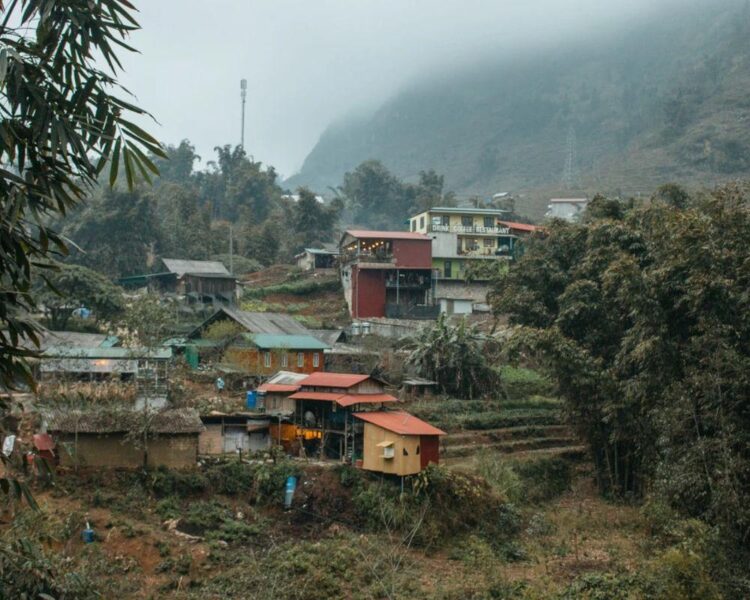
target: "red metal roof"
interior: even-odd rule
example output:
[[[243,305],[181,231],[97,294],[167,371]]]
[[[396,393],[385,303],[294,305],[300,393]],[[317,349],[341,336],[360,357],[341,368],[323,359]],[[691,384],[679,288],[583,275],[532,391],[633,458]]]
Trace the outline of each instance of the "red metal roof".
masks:
[[[536,231],[541,228],[535,225],[523,223],[504,221],[497,221],[501,224],[507,227],[521,231],[525,231],[532,232]]]
[[[369,375],[355,374],[334,373],[326,372],[315,372],[299,382],[300,386],[314,387],[349,388],[368,379]]]
[[[328,401],[335,402],[345,394],[335,393],[313,392],[302,391],[291,395],[290,398],[293,399],[321,401]]]
[[[347,407],[357,404],[373,404],[393,402],[397,401],[396,397],[386,394],[347,394],[301,391],[290,396],[291,399],[300,400],[325,401],[334,402],[340,406]]]
[[[259,392],[284,393],[289,393],[298,391],[300,386],[291,384],[282,384],[264,383],[259,386],[258,389]]]
[[[425,234],[414,232],[390,231],[351,230],[345,232],[355,238],[362,239],[402,239],[425,240],[431,240],[431,238]]]
[[[445,432],[416,417],[405,411],[399,410],[392,411],[379,411],[360,413],[355,413],[354,416],[362,420],[401,435],[444,435]]]

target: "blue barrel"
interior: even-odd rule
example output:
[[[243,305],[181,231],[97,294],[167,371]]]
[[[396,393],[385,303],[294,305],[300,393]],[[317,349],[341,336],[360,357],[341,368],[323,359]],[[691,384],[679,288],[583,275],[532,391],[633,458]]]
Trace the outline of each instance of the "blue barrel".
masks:
[[[254,409],[256,406],[257,394],[255,390],[247,391],[246,396],[246,407],[249,409]]]
[[[297,478],[293,476],[289,476],[286,481],[284,506],[288,509],[291,508],[293,498],[296,487],[297,482]]]
[[[82,539],[84,543],[93,543],[95,538],[94,530],[87,526],[82,532]]]

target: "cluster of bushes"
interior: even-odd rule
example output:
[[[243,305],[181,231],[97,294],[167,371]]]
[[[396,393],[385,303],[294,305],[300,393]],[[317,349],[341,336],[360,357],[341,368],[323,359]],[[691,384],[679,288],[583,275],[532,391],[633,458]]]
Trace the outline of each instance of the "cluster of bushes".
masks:
[[[513,400],[522,399],[537,395],[542,396],[550,395],[553,391],[553,385],[550,379],[534,370],[507,365],[500,368],[500,378],[504,394],[508,400]]]
[[[557,457],[549,457],[528,461],[511,461],[491,451],[487,451],[478,455],[477,462],[478,473],[503,496],[513,503],[536,503],[552,500],[571,488],[573,474],[570,461]]]
[[[287,294],[299,296],[305,296],[316,293],[338,291],[341,285],[337,278],[320,280],[308,279],[270,286],[246,289],[243,296],[244,299],[261,299],[270,295],[283,294]]]

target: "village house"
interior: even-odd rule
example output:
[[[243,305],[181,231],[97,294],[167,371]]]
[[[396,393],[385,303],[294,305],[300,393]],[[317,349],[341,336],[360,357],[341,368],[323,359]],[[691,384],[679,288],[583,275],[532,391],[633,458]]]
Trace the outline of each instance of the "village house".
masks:
[[[445,435],[445,432],[402,410],[377,411],[354,413],[355,418],[364,422],[362,469],[400,476],[414,475],[424,469],[430,464],[439,464],[439,436]]]
[[[278,418],[288,418],[294,416],[295,401],[290,398],[291,394],[299,391],[301,381],[305,380],[308,375],[287,371],[279,371],[257,388],[257,399],[256,408],[266,414]]]
[[[53,411],[44,416],[47,431],[55,441],[61,466],[75,466],[109,468],[140,468],[144,466],[155,467],[161,466],[178,469],[193,468],[196,464],[198,453],[198,440],[203,427],[197,411],[190,409],[170,409],[156,412],[129,410],[107,410],[93,408],[87,411]]]
[[[256,334],[242,333],[230,342],[224,354],[224,361],[246,373],[259,376],[270,375],[280,369],[284,369],[299,373],[309,373],[325,369],[324,352],[329,346],[310,335],[294,334],[272,334],[260,333]]]
[[[432,241],[429,236],[420,233],[352,230],[347,230],[339,243],[342,287],[352,318],[385,317],[407,319],[435,319],[439,309],[434,303],[431,248]]]
[[[398,400],[385,392],[385,383],[368,375],[318,372],[310,375],[298,383],[298,390],[288,395],[288,400],[294,402],[293,414],[284,421],[280,418],[277,426],[271,425],[272,438],[292,452],[344,460],[351,462],[361,457],[361,424],[354,421],[353,413],[380,409],[384,405]]]
[[[163,258],[164,270],[157,273],[147,274],[121,278],[117,283],[127,288],[139,288],[146,287],[150,290],[162,293],[169,293],[184,297],[188,302],[210,304],[235,303],[237,288],[237,280],[220,261],[209,261],[174,259]]]
[[[306,248],[294,257],[297,267],[307,272],[316,271],[332,271],[336,268],[339,251],[334,245],[333,247],[313,248]]]
[[[468,314],[485,308],[488,285],[483,267],[490,261],[507,261],[515,258],[518,239],[527,235],[535,226],[505,221],[504,217],[509,211],[491,208],[457,207],[435,207],[409,218],[410,232],[425,234],[432,239],[432,269],[435,275],[435,298],[441,312],[449,314]]]
[[[256,452],[268,449],[271,443],[269,432],[270,420],[260,417],[255,413],[245,412],[225,413],[217,411],[213,411],[200,417],[205,429],[200,433],[198,451],[200,455],[215,455]]]
[[[183,355],[190,366],[196,368],[201,363],[223,359],[222,353],[232,344],[235,350],[226,357],[238,363],[231,367],[237,369],[250,369],[244,372],[257,375],[267,375],[284,368],[302,372],[309,372],[324,368],[323,352],[328,346],[313,336],[309,330],[288,314],[248,312],[225,306],[220,308],[185,337],[169,340],[168,344]],[[211,339],[205,335],[215,323],[234,323],[235,332],[230,334],[227,339]],[[269,361],[272,366],[266,366]]]
[[[561,219],[570,222],[574,222],[579,220],[586,208],[589,202],[587,198],[551,198],[545,217],[549,219]]]
[[[65,345],[67,346],[50,346],[39,356],[39,370],[42,381],[58,380],[75,381],[95,381],[106,380],[135,381],[139,375],[146,374],[166,383],[169,364],[173,354],[169,348],[133,348],[102,346],[87,347]]]

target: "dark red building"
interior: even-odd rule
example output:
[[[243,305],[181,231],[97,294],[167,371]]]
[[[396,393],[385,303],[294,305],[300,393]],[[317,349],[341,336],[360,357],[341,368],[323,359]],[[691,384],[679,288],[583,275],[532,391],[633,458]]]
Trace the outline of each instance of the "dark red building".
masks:
[[[340,241],[340,258],[342,282],[352,318],[384,317],[417,319],[436,318],[440,308],[434,305],[432,273],[431,238],[421,233],[354,230],[347,230]]]

